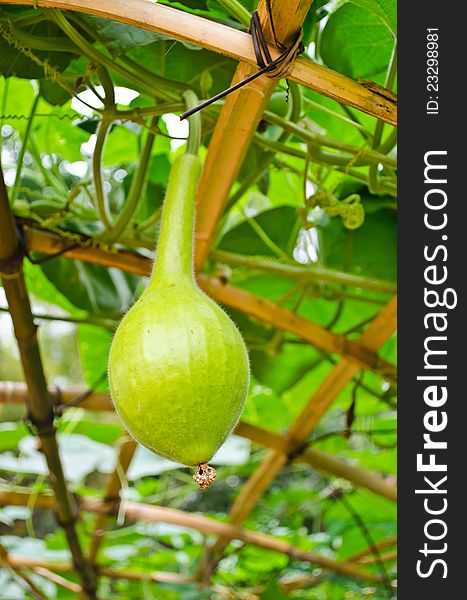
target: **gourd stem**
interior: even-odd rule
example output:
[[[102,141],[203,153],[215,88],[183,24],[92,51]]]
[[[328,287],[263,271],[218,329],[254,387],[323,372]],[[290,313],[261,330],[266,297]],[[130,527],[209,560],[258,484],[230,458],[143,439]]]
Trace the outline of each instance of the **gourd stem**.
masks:
[[[198,156],[201,143],[201,118],[200,113],[196,113],[188,118],[189,124],[189,133],[187,142],[186,153]],[[183,95],[186,104],[187,110],[198,106],[199,102],[198,98],[194,91],[190,90],[186,90]]]
[[[166,284],[173,285],[193,281],[193,242],[194,212],[197,186],[201,170],[201,162],[197,155],[186,153],[176,158],[173,164],[170,175],[166,198],[163,209],[160,234],[157,247],[157,251],[154,269],[148,289]]]
[[[187,144],[186,153],[177,157],[172,166],[162,215],[161,228],[157,248],[155,264],[148,290],[165,285],[175,286],[181,283],[194,282],[193,265],[193,238],[196,192],[201,170],[201,162],[198,156],[201,142],[201,121],[199,113],[189,119],[190,129]],[[186,91],[184,97],[187,107],[190,108],[198,104],[198,99],[195,93],[191,91]]]

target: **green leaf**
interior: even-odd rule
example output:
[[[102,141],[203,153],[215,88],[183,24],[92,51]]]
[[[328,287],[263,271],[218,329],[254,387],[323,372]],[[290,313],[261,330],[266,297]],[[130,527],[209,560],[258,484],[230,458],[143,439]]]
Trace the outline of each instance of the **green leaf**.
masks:
[[[108,386],[107,378],[105,377],[107,370],[108,357],[113,336],[110,332],[98,327],[87,325],[80,325],[78,329],[78,342],[82,368],[87,385],[97,391],[108,392]]]
[[[278,355],[272,355],[266,350],[252,350],[249,354],[252,371],[257,379],[264,385],[269,387],[279,394],[287,390],[298,382],[316,363],[320,356],[316,350],[308,345],[284,343]]]
[[[70,99],[70,95],[63,87],[56,83],[51,80],[41,79],[39,82],[40,91],[41,95],[50,105],[55,106],[61,106]]]
[[[397,230],[396,225],[396,217],[393,211],[381,210],[374,214],[366,214],[364,224],[357,230],[346,230],[340,219],[332,219],[327,226],[319,228],[321,256],[325,265],[340,270],[345,270],[351,273],[395,282],[396,275]]]
[[[20,39],[14,30],[10,29],[11,20],[4,16],[3,8],[0,12],[0,25],[3,35],[0,35],[0,73],[6,77],[14,76],[31,79],[40,79],[46,75],[45,66],[47,64],[60,72],[64,70],[75,56],[71,52],[39,50],[29,47],[34,45],[34,39],[54,38],[55,41],[67,40],[58,26],[47,20],[35,24],[20,30],[19,35],[31,37],[31,41]]]
[[[196,82],[196,92],[201,93],[200,79],[207,70],[212,75],[213,85],[209,93],[214,94],[227,88],[230,84],[237,63],[230,59],[197,47],[187,47],[180,42],[169,40],[156,42],[147,46],[136,48],[129,53],[130,58],[139,64],[150,65],[152,70],[159,75],[184,84],[182,88]]]
[[[283,592],[275,581],[271,581],[267,586],[261,595],[261,600],[289,600],[291,597],[287,595]]]
[[[376,15],[388,28],[392,32],[395,38],[397,34],[397,2],[394,0],[350,0],[350,2]]]
[[[265,211],[251,218],[273,243],[286,253],[292,255],[299,229],[299,223],[297,214],[294,208],[289,206],[282,206]],[[276,252],[268,246],[255,229],[249,222],[245,221],[239,225],[229,230],[220,241],[219,249],[250,255],[277,256]]]
[[[387,69],[394,46],[394,39],[386,24],[381,21],[380,17],[354,4],[344,4],[332,13],[322,33],[320,51],[324,63],[329,67],[343,74],[355,79],[362,78],[374,78],[378,75],[384,75]]]
[[[100,39],[104,42],[107,49],[117,53],[121,53],[133,48],[150,44],[156,40],[162,39],[166,39],[166,37],[139,27],[125,24],[119,22],[90,15],[82,14],[81,18],[94,28]]]
[[[46,276],[55,286],[73,305],[86,311],[91,315],[109,318],[119,318],[130,306],[134,298],[139,281],[138,277],[124,273],[117,269],[107,269],[100,266],[62,258],[58,257],[41,265],[42,270]]]

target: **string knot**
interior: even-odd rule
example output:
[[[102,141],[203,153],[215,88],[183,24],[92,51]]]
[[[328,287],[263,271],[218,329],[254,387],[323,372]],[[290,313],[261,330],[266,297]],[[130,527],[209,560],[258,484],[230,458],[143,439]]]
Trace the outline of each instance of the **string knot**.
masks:
[[[259,70],[245,79],[227,89],[204,101],[199,105],[184,112],[180,116],[180,121],[187,118],[218,100],[237,90],[264,74],[268,77],[274,79],[287,78],[292,71],[295,60],[300,53],[304,51],[304,46],[302,41],[303,35],[303,29],[299,30],[293,43],[288,47],[278,40],[275,29],[270,2],[266,2],[267,6],[270,25],[276,47],[281,53],[277,58],[273,60],[271,55],[269,49],[257,11],[254,11],[251,18],[249,32],[252,38],[255,55]]]

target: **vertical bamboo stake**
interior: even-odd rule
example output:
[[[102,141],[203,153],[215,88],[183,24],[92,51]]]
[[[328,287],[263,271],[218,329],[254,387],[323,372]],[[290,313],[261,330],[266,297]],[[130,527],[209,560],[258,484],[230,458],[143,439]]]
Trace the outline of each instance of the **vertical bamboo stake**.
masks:
[[[273,91],[277,84],[277,80],[263,76],[230,95],[226,99],[212,136],[205,165],[198,190],[195,267],[200,270],[207,258],[217,225],[232,185],[245,156],[262,115]],[[280,42],[286,43],[296,35],[311,5],[311,0],[271,0],[272,14],[275,25],[277,37]],[[269,19],[265,0],[260,0],[258,7],[259,16],[268,42],[273,41],[269,25]],[[238,66],[231,85],[233,85],[254,73],[256,69],[241,61]]]
[[[50,474],[50,482],[56,497],[58,505],[57,518],[66,535],[75,567],[81,578],[84,597],[90,600],[96,599],[97,580],[94,571],[84,557],[76,529],[77,511],[72,497],[68,491],[59,454],[55,433],[53,408],[49,396],[36,335],[36,328],[33,319],[22,268],[23,257],[19,243],[1,168],[0,169],[0,272],[15,332],[25,378],[28,388],[28,405],[29,418],[36,429],[40,440],[41,449],[46,459]]]
[[[121,488],[121,481],[120,476],[125,473],[128,469],[137,447],[137,443],[126,435],[121,442],[119,448],[119,453],[117,459],[116,469],[111,473],[108,479],[104,495],[104,502],[111,502],[118,501]],[[95,563],[97,559],[99,550],[103,540],[105,524],[108,518],[107,514],[99,514],[96,518],[88,555],[91,562]]]

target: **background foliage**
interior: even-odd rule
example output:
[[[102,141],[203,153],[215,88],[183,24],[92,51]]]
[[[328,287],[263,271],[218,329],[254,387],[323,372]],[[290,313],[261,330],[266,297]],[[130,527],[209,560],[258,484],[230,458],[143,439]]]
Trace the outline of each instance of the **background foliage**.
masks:
[[[2,163],[17,218],[72,239],[75,232],[91,237],[95,246],[107,248],[114,243],[150,256],[157,240],[160,212],[171,163],[183,147],[184,131],[173,114],[183,110],[182,91],[192,87],[202,99],[229,86],[236,64],[228,58],[136,28],[75,13],[62,14],[2,5],[0,11],[0,110]],[[236,181],[206,270],[227,277],[233,285],[280,304],[336,332],[357,335],[390,297],[387,292],[326,282],[291,280],[254,266],[259,257],[284,265],[318,266],[394,283],[396,262],[395,137],[393,129],[306,89],[298,90],[281,81]],[[105,392],[107,355],[114,327],[145,285],[139,277],[59,257],[38,265],[26,264],[26,278],[40,326],[39,337],[49,384],[64,387],[79,383]],[[390,502],[319,475],[304,465],[287,465],[244,525],[286,539],[297,547],[344,559],[368,543],[351,512],[331,492],[339,485],[376,542],[395,533],[395,508]],[[281,433],[290,425],[337,359],[234,310],[230,311],[248,343],[253,377],[243,420]],[[306,51],[314,60],[353,78],[369,79],[389,87],[394,86],[395,6],[394,0],[317,1],[313,5],[304,24]],[[307,441],[314,446],[390,477],[395,476],[395,391],[377,376],[367,372],[344,390]],[[231,502],[267,451],[233,436],[218,455],[218,481],[210,492],[197,493],[188,469],[178,468],[139,448],[124,483],[124,498],[196,511],[224,520]],[[232,541],[212,580],[237,591],[259,588],[261,598],[351,599],[388,597],[384,590],[329,574],[311,588],[285,593],[277,583],[300,572],[309,572],[309,566],[281,555]],[[145,571],[165,570],[191,574],[204,552],[204,537],[191,530],[155,523],[113,522],[100,553],[102,564]],[[72,491],[97,498],[113,465],[123,428],[114,415],[87,412],[71,408],[59,422],[61,452]],[[37,492],[48,488],[45,462],[23,421],[21,408],[3,404],[0,408],[0,485]],[[69,559],[65,540],[49,510],[34,510],[34,501],[26,508],[0,508],[0,529],[5,547],[14,555]],[[214,590],[203,593],[191,585],[151,584],[101,578],[102,598],[211,598]],[[8,316],[0,313],[0,380],[22,379]],[[225,2],[188,0],[166,4],[245,30],[245,26],[227,12]],[[0,570],[0,586],[5,598],[24,598],[24,592],[5,570]],[[203,112],[203,156],[219,111],[218,104]],[[48,598],[67,598],[75,595],[38,576],[37,582]],[[380,355],[395,363],[395,339],[388,340]],[[93,517],[84,513],[81,528],[83,545],[93,524]],[[297,123],[298,135],[288,133],[281,118]],[[106,210],[113,220],[109,227],[103,220]],[[252,11],[255,2],[244,0],[245,7]],[[363,149],[380,153],[374,160]],[[104,176],[96,179],[96,163]]]

